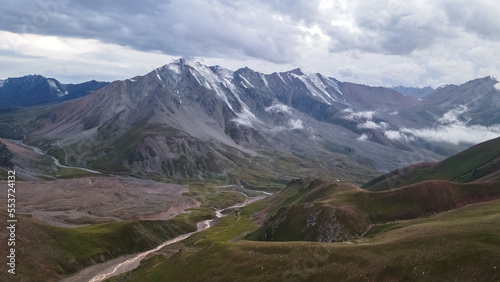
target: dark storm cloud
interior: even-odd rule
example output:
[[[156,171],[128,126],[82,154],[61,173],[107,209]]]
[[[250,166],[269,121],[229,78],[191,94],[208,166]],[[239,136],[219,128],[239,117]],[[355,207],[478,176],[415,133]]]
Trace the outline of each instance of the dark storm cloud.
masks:
[[[425,49],[440,40],[456,37],[459,29],[479,34],[487,38],[500,39],[500,21],[497,15],[498,3],[482,1],[441,1],[412,3],[399,1],[290,1],[276,0],[268,1],[190,0],[104,1],[50,0],[24,1],[4,1],[1,12],[0,28],[9,31],[98,39],[102,41],[128,46],[144,51],[158,50],[166,54],[178,56],[253,57],[275,62],[288,62],[300,54],[296,47],[301,44],[302,31],[299,27],[317,26],[332,39],[330,50],[334,52],[356,49],[367,52],[404,55],[419,49]],[[325,2],[328,9],[320,9]],[[344,24],[331,24],[339,21]]]
[[[97,39],[101,41],[127,46],[144,51],[160,51],[166,54],[180,56],[206,56],[253,57],[275,62],[287,62],[298,54],[294,47],[300,44],[298,35],[302,32],[274,16],[272,8],[262,3],[252,4],[242,1],[223,2],[219,1],[176,0],[168,1],[102,1],[45,0],[37,2],[21,1],[8,4],[2,11],[0,29],[19,33],[24,32],[40,34]]]
[[[500,46],[500,6],[496,0],[430,0],[412,1],[378,0],[365,1],[357,0],[167,0],[124,1],[28,0],[0,1],[0,32],[7,31],[0,40],[0,48],[14,51],[2,58],[30,67],[37,63],[40,69],[57,66],[74,70],[73,64],[88,63],[88,72],[107,66],[101,71],[108,73],[112,68],[118,77],[133,76],[132,69],[138,69],[140,73],[155,65],[180,56],[213,59],[219,64],[232,61],[235,67],[266,64],[270,67],[262,71],[275,71],[283,66],[305,67],[315,72],[327,72],[341,79],[373,84],[398,83],[422,86],[438,86],[443,83],[459,83],[475,77],[489,75],[500,76],[499,60],[496,55]],[[21,55],[45,57],[37,61],[16,60]],[[150,58],[141,64],[133,56]],[[56,53],[63,48],[65,56]],[[0,72],[4,76],[10,75],[8,71]],[[5,61],[0,66],[5,69]],[[116,58],[108,54],[116,54]]]

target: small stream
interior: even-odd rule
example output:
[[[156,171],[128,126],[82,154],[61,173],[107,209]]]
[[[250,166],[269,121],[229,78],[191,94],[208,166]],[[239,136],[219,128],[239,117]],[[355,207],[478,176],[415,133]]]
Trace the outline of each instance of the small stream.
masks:
[[[24,138],[23,140],[9,140],[12,142],[21,146],[31,149],[35,152],[41,155],[45,155],[48,156],[53,159],[54,162],[56,166],[64,168],[81,170],[97,174],[101,174],[101,172],[93,170],[80,167],[75,167],[63,165],[60,163],[58,159],[52,156],[45,153],[39,148],[32,146],[27,145],[23,143]]]

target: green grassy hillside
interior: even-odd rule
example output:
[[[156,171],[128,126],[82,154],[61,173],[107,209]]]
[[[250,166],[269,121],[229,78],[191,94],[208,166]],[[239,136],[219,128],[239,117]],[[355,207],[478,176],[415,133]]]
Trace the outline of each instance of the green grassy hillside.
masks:
[[[379,177],[365,184],[363,188],[373,191],[381,191],[401,187],[423,181],[430,180],[445,180],[462,183],[485,181],[500,181],[500,138],[496,138],[482,143],[446,159],[438,163],[424,163],[397,170]]]
[[[213,242],[198,248],[180,245],[170,246],[172,255],[161,254],[151,257],[136,270],[108,280],[111,281],[320,281],[498,281],[500,277],[500,224],[500,200],[471,205],[429,217],[376,225],[362,238],[355,241],[332,243],[296,242],[260,242],[248,241],[226,242]],[[183,251],[173,252],[174,247]]]
[[[196,230],[196,225],[188,220],[175,219],[166,221],[148,221],[122,222],[93,225],[75,228],[69,228],[55,227],[26,216],[18,215],[18,221],[16,225],[16,255],[18,263],[16,268],[18,275],[12,276],[10,281],[56,281],[65,276],[73,274],[85,267],[123,255],[140,252],[153,248],[165,241],[178,235]],[[3,211],[0,218],[5,219],[7,215]],[[7,252],[2,245],[2,253]],[[0,273],[4,277],[8,274]],[[7,271],[4,267],[2,271]]]
[[[464,184],[445,181],[427,181],[411,185],[403,188],[380,192],[372,192],[364,190],[350,184],[340,184],[316,180],[308,184],[304,181],[297,181],[286,188],[271,199],[267,207],[268,213],[267,219],[263,226],[249,238],[257,240],[290,241],[318,241],[325,242],[350,240],[360,236],[373,224],[397,220],[411,219],[457,208],[469,204],[500,198],[500,182],[488,182]]]

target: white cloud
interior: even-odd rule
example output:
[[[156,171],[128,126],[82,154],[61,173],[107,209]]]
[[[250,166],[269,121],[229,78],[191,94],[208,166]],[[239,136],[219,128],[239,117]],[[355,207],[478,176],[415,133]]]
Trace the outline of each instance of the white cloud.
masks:
[[[375,111],[366,111],[356,112],[352,109],[351,108],[347,108],[342,111],[349,114],[345,116],[342,118],[351,120],[360,119],[362,118],[368,120],[372,120],[374,115],[377,112]]]
[[[266,108],[265,109],[266,112],[280,112],[289,113],[291,112],[291,108],[283,104],[279,103],[278,103],[273,104],[273,105]]]
[[[290,130],[304,129],[304,127],[303,122],[299,119],[295,119],[297,120],[290,119],[288,122],[287,126],[276,126],[269,130],[272,132],[280,132]]]
[[[303,129],[304,127],[302,121],[299,119],[295,119],[297,120],[290,120],[289,123],[290,129],[294,130],[297,129]]]
[[[438,142],[451,143],[457,145],[461,143],[474,144],[480,143],[500,136],[500,125],[487,126],[477,125],[472,125],[468,126],[465,121],[461,121],[459,117],[467,112],[467,107],[462,105],[447,112],[438,120],[438,124],[434,127],[421,129],[402,128],[398,131],[390,130],[383,133],[389,139],[403,141],[412,141],[416,138],[421,138],[431,142]]]
[[[459,116],[467,112],[468,110],[467,106],[463,105],[459,105],[458,107],[447,112],[437,121],[441,124],[452,124],[460,123]]]
[[[360,120],[364,120],[363,122],[358,124],[356,127],[359,129],[363,129],[386,130],[390,128],[390,127],[389,123],[385,122],[381,122],[377,123],[372,120],[377,111],[366,111],[356,112],[352,109],[351,108],[347,108],[343,110],[343,112],[348,114],[344,116],[341,118],[348,120],[352,120],[358,122],[360,122]]]
[[[362,141],[367,141],[369,140],[369,136],[366,134],[361,134],[360,137],[357,138],[357,140]]]
[[[357,127],[359,129],[365,128],[366,129],[385,130],[386,130],[390,127],[388,123],[384,122],[376,123],[370,120],[367,121],[361,124],[358,124]]]
[[[408,133],[431,142],[445,142],[455,144],[466,143],[471,144],[475,144],[499,137],[500,135],[500,125],[490,126],[489,127],[477,125],[472,126],[468,126],[461,124],[450,124],[452,125],[440,126],[435,128],[419,129],[402,129],[403,132]]]
[[[414,141],[415,139],[416,138],[412,136],[399,131],[389,130],[384,132],[385,137],[386,137],[391,140],[396,141],[406,141],[404,142]]]
[[[45,36],[30,34],[18,34],[0,31],[0,77],[4,78],[22,76],[29,74],[39,74],[58,79],[65,83],[75,83],[93,79],[110,81],[120,79],[124,79],[147,73],[164,63],[170,63],[175,57],[170,56],[159,53],[138,51],[130,48],[114,44],[106,44],[94,39],[82,39],[66,37]],[[7,57],[2,57],[1,52],[11,50],[13,54]]]

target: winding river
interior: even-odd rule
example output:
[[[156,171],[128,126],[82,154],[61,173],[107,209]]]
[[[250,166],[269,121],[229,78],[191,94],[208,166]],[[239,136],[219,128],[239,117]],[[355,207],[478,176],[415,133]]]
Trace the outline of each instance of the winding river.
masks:
[[[76,275],[60,280],[67,282],[83,281],[96,282],[102,281],[106,279],[132,270],[138,267],[140,263],[147,255],[155,252],[168,245],[184,240],[194,234],[207,229],[215,225],[217,219],[225,216],[224,212],[236,208],[240,208],[258,200],[265,198],[273,193],[263,192],[265,191],[255,191],[260,192],[264,195],[253,197],[248,197],[245,201],[226,208],[217,210],[215,211],[216,217],[215,219],[201,221],[197,223],[197,230],[193,232],[181,235],[165,242],[153,249],[141,253],[119,257],[102,263],[91,266],[81,271]],[[29,148],[39,154],[51,157],[54,161],[55,165],[61,167],[81,170],[93,173],[100,174],[101,172],[84,168],[68,166],[60,164],[59,160],[52,156],[46,154],[39,148],[24,144],[22,140],[10,140],[13,142],[24,147]]]
[[[153,249],[137,254],[120,257],[116,259],[89,267],[81,271],[74,276],[64,279],[65,282],[82,281],[98,282],[123,273],[128,272],[138,267],[140,263],[147,255],[157,251],[166,246],[183,240],[194,234],[207,229],[215,225],[217,219],[225,216],[224,212],[231,209],[243,207],[253,202],[267,197],[269,195],[263,195],[261,196],[253,197],[249,198],[243,202],[223,209],[217,210],[215,212],[217,218],[215,219],[201,221],[197,223],[197,230],[193,232],[181,235],[165,242]]]
[[[54,162],[56,166],[64,168],[81,170],[97,174],[101,174],[101,172],[93,170],[80,167],[75,167],[63,165],[60,163],[58,159],[52,156],[45,153],[39,148],[32,146],[27,145],[23,143],[24,138],[23,140],[8,140],[10,141],[21,146],[31,149],[35,152],[41,155],[45,155],[48,156],[53,159]]]

